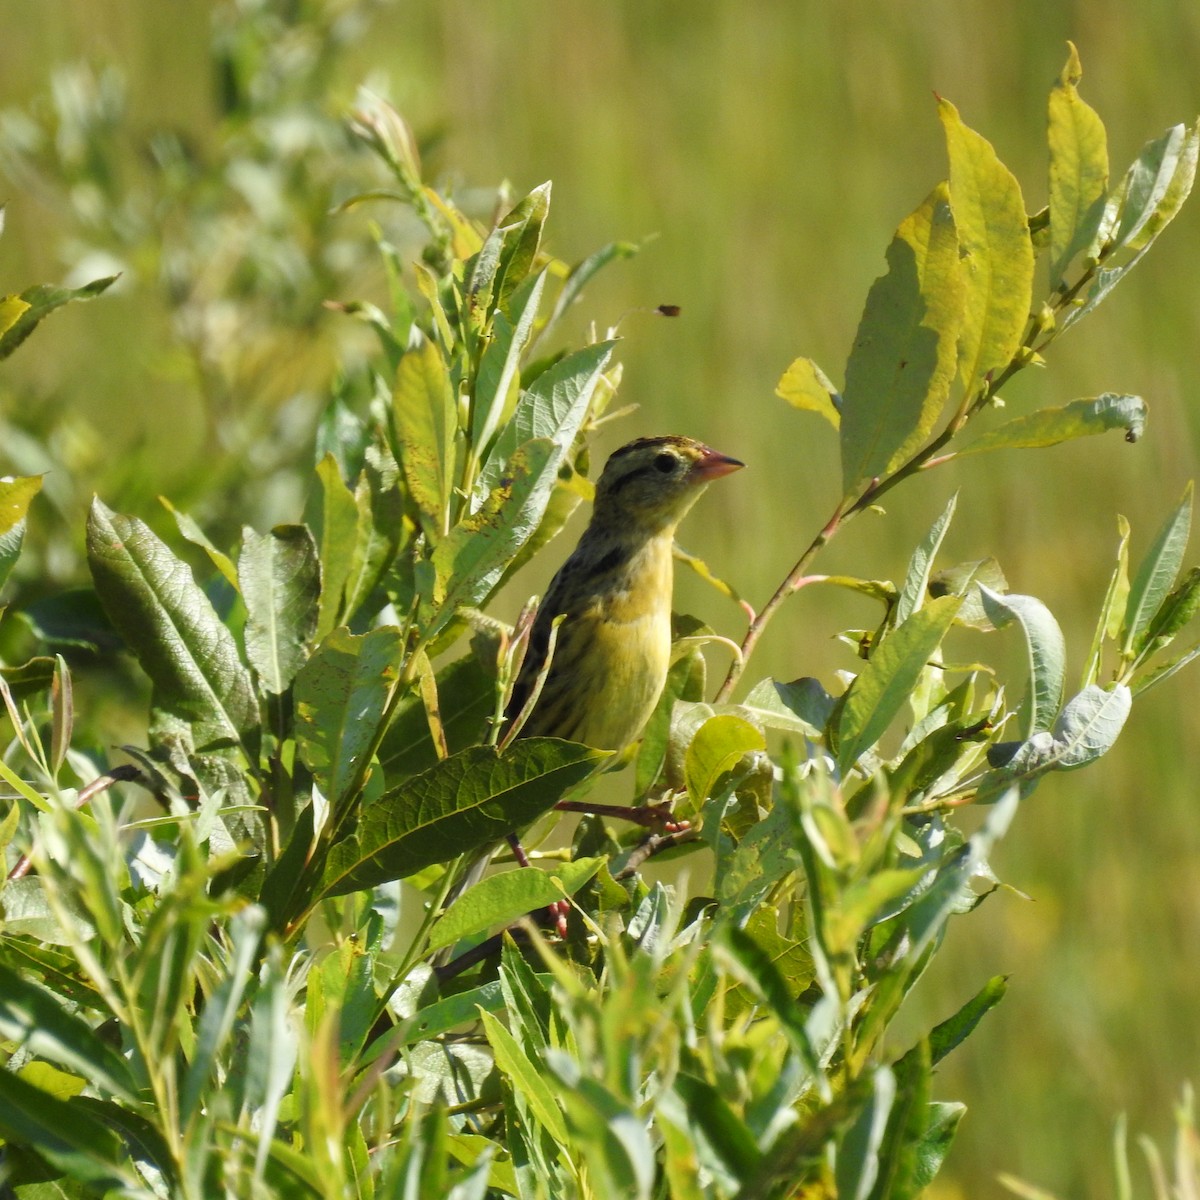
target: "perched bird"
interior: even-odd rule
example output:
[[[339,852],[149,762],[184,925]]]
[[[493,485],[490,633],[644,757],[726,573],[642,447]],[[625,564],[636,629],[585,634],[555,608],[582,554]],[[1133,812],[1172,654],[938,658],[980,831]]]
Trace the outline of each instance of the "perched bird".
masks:
[[[677,526],[710,481],[740,469],[744,464],[686,436],[661,436],[634,440],[611,454],[597,483],[592,517],[577,546],[552,581],[532,626],[528,649],[505,713],[511,722],[524,709],[545,666],[555,620],[562,616],[540,694],[520,731],[520,736],[556,736],[601,749],[620,750],[638,736],[661,695],[670,662],[674,535]]]

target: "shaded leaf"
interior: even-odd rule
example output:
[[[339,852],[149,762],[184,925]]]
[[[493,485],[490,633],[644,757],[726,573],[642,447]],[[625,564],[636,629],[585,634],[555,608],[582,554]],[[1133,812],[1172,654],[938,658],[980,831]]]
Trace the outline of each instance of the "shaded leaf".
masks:
[[[888,1117],[896,1097],[896,1078],[890,1067],[879,1067],[871,1075],[872,1091],[841,1139],[837,1154],[835,1174],[838,1200],[867,1200],[878,1176],[879,1166],[878,1154],[887,1126]]]
[[[957,341],[963,314],[963,295],[958,243],[946,186],[942,184],[901,224],[887,252],[888,271],[871,288],[847,366],[840,429],[844,494],[849,495],[862,483],[886,474],[903,464],[926,441],[948,397],[954,379]]]
[[[608,754],[549,737],[520,739],[502,756],[489,746],[471,746],[385,793],[362,813],[355,831],[331,850],[320,890],[322,895],[340,895],[404,877],[425,867],[471,853],[532,822],[552,807],[567,789],[587,776]]]
[[[330,633],[300,670],[294,682],[297,749],[326,797],[335,806],[344,799],[355,780],[362,777],[363,758],[373,743],[390,691],[396,684],[403,647],[401,633],[394,627],[383,627],[358,637],[342,627]]]
[[[262,536],[250,527],[244,527],[242,551],[238,563],[239,586],[247,609],[245,640],[247,657],[264,688],[275,695],[285,691],[306,659],[319,614],[320,568],[316,545],[307,526],[281,524]]]
[[[111,512],[99,499],[93,501],[88,520],[87,554],[96,589],[112,621],[155,686],[156,704],[193,723],[196,747],[223,741],[239,743],[258,726],[259,714],[249,673],[240,661],[232,635],[220,621],[205,593],[197,586],[188,568],[139,520]]]
[[[336,459],[328,452],[317,464],[316,474],[319,487],[310,500],[310,518],[306,523],[312,528],[319,547],[321,571],[321,591],[316,638],[321,639],[334,628],[342,614],[344,593],[353,562],[358,522],[358,508],[353,494],[342,478]]]

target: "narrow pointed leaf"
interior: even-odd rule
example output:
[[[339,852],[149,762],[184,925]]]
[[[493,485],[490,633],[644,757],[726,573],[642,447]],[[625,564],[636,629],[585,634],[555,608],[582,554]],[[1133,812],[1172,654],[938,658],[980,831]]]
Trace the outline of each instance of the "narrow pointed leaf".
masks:
[[[19,556],[26,527],[28,508],[42,487],[42,476],[0,478],[0,587],[6,581]]]
[[[1126,609],[1122,655],[1128,659],[1140,649],[1147,627],[1174,584],[1179,572],[1189,539],[1192,514],[1193,485],[1189,481],[1179,506],[1168,518],[1139,567],[1131,584]]]
[[[319,611],[320,569],[316,545],[308,528],[300,525],[281,525],[262,536],[248,526],[243,531],[243,545],[238,564],[239,585],[247,610],[245,638],[247,657],[264,688],[272,694],[284,693],[307,658],[310,641],[315,633]]]
[[[981,584],[980,590],[987,615],[996,627],[1000,628],[1014,620],[1020,624],[1026,640],[1030,671],[1029,720],[1027,735],[1051,728],[1061,706],[1065,687],[1066,657],[1065,640],[1059,626],[1047,607],[1034,597],[1021,595],[1001,595]]]
[[[504,926],[576,892],[596,874],[604,861],[598,858],[583,858],[545,870],[534,867],[520,867],[487,877],[461,895],[433,927],[426,950],[430,952],[498,926]]]
[[[523,199],[501,220],[500,227],[503,237],[494,287],[494,307],[506,310],[509,299],[525,280],[535,263],[540,246],[542,232],[550,204],[552,186],[549,181],[537,187]]]
[[[424,340],[420,346],[404,354],[397,367],[393,396],[392,411],[397,437],[397,454],[408,489],[416,505],[426,534],[435,541],[449,529],[457,421],[456,402],[441,353],[432,341]]]
[[[323,794],[335,805],[344,798],[353,781],[362,774],[363,758],[372,744],[390,692],[396,682],[403,646],[399,629],[385,626],[358,637],[342,627],[330,633],[295,677],[296,739],[300,756],[311,771]]]
[[[1056,84],[1050,93],[1048,119],[1050,238],[1050,287],[1055,288],[1062,279],[1072,259],[1091,244],[1104,213],[1109,168],[1105,128],[1097,113],[1079,97],[1077,88],[1082,72],[1075,45],[1069,43],[1069,58]]]
[[[874,1186],[879,1170],[878,1154],[887,1126],[887,1121],[896,1097],[896,1078],[890,1067],[879,1067],[871,1075],[872,1093],[842,1137],[837,1156],[836,1179],[838,1200],[867,1200]]]
[[[956,509],[957,497],[955,493],[914,552],[910,560],[904,581],[897,600],[895,612],[895,624],[900,625],[922,605],[928,588],[933,565]]]
[[[537,528],[557,476],[558,449],[551,440],[539,438],[523,445],[509,458],[508,467],[481,507],[458,523],[435,549],[432,560],[437,582],[435,597],[440,606],[431,631],[441,628],[461,606],[477,606],[488,597],[521,547]]]
[[[954,379],[957,341],[963,315],[963,294],[958,245],[946,187],[943,183],[900,226],[887,253],[888,271],[871,288],[847,366],[840,429],[844,493],[850,495],[858,486],[903,464],[927,439],[942,410]]]
[[[545,1073],[545,1068],[530,1059],[513,1036],[494,1015],[481,1008],[480,1015],[488,1041],[492,1047],[499,1070],[508,1077],[511,1086],[525,1098],[530,1110],[552,1139],[561,1146],[569,1145],[569,1137],[564,1116]]]
[[[843,771],[853,766],[861,754],[879,739],[909,698],[920,677],[953,621],[961,602],[960,596],[945,596],[931,601],[895,629],[877,649],[852,685],[842,710],[838,728],[838,758]]]
[[[585,287],[598,272],[610,263],[618,259],[634,257],[641,249],[640,244],[628,242],[616,242],[607,244],[575,265],[564,282],[548,319],[535,338],[535,343],[541,341],[581,296]]]
[[[971,1034],[985,1015],[1002,1000],[1006,992],[1008,976],[996,975],[951,1017],[941,1022],[930,1032],[929,1039],[932,1064],[936,1065]]]
[[[966,289],[964,315],[959,347],[959,378],[968,396],[992,373],[1006,367],[1019,347],[1031,305],[1034,259],[1024,202],[1016,178],[999,160],[991,144],[962,122],[955,107],[944,99],[939,101],[939,112],[945,132],[950,165],[950,200],[961,248]]]
[[[0,1037],[36,1056],[63,1068],[80,1074],[94,1084],[127,1101],[133,1101],[135,1088],[127,1062],[95,1030],[65,1005],[62,999],[49,990],[22,977],[5,965],[0,964]]]
[[[957,452],[956,457],[998,449],[1047,447],[1080,437],[1096,435],[1115,429],[1123,430],[1126,442],[1137,442],[1143,433],[1147,414],[1147,406],[1141,397],[1126,394],[1106,393],[1098,397],[1077,400],[1061,407],[1043,409],[1011,420],[991,430]]]
[[[499,311],[493,318],[491,339],[482,357],[475,385],[473,400],[473,445],[481,451],[487,447],[504,417],[509,395],[518,381],[520,362],[531,337],[547,275],[543,272],[526,283],[512,299],[513,322]]]
[[[540,374],[523,394],[488,455],[475,490],[476,505],[498,486],[512,456],[520,446],[534,439],[548,439],[554,444],[555,453],[550,461],[555,475],[570,449],[588,413],[599,381],[609,362],[615,342],[605,341],[586,347],[567,356]]]
[[[502,756],[488,746],[471,746],[389,791],[365,809],[354,832],[331,850],[320,893],[335,896],[401,878],[434,864],[468,854],[523,827],[550,809],[567,789],[583,779],[608,755],[577,744],[544,738],[520,739]]]
[[[100,294],[117,281],[116,275],[95,280],[79,288],[64,288],[47,285],[37,285],[21,293],[19,299],[26,307],[22,309],[0,335],[0,361],[9,356],[30,334],[39,323],[52,312],[72,301],[90,299]]]
[[[1102,666],[1104,641],[1117,640],[1120,636],[1129,593],[1128,546],[1131,531],[1127,520],[1118,514],[1119,541],[1116,562],[1098,618],[1088,659],[1081,683],[1084,687],[1097,682]]]
[[[824,418],[836,429],[840,428],[841,416],[839,406],[841,399],[828,378],[812,359],[800,356],[787,369],[777,385],[776,394],[797,409],[816,413]]]
[[[321,593],[316,637],[321,639],[334,628],[342,614],[344,592],[352,566],[358,520],[358,511],[354,496],[343,480],[336,459],[328,452],[317,465],[316,474],[319,487],[311,501],[312,515],[308,522],[316,537],[320,552],[321,576]]]
[[[88,521],[88,558],[96,589],[112,621],[155,686],[156,705],[193,723],[196,746],[219,741],[240,742],[258,726],[259,716],[249,673],[240,661],[232,635],[220,621],[205,593],[197,586],[188,568],[139,520],[114,513],[97,499],[93,502]]]

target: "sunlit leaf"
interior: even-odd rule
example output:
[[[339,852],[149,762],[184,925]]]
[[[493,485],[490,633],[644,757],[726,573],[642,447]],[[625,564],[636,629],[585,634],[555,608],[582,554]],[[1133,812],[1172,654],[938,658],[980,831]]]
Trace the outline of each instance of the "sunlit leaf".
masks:
[[[1131,531],[1128,521],[1118,514],[1118,525],[1119,539],[1116,562],[1101,608],[1081,683],[1084,687],[1097,682],[1102,666],[1104,641],[1119,639],[1127,605],[1129,589],[1128,558],[1128,547]]]
[[[1057,287],[1072,259],[1092,242],[1104,213],[1109,168],[1105,128],[1097,113],[1080,98],[1077,89],[1082,71],[1075,46],[1069,42],[1069,58],[1049,97],[1048,118],[1050,234],[1050,287]]]
[[[597,858],[584,858],[543,869],[533,867],[520,867],[487,877],[461,895],[438,921],[431,932],[427,949],[432,951],[498,926],[509,925],[522,916],[532,913],[576,892],[596,874],[604,860]]]
[[[872,1093],[843,1135],[836,1158],[836,1179],[838,1200],[867,1200],[878,1176],[878,1154],[887,1125],[887,1120],[896,1096],[895,1075],[889,1067],[879,1067],[871,1074]]]
[[[42,487],[42,476],[0,478],[0,586],[6,581],[19,556],[24,536],[29,506]]]
[[[1071,439],[1098,434],[1114,429],[1124,430],[1126,442],[1136,442],[1143,434],[1147,413],[1147,406],[1141,397],[1125,394],[1105,393],[1097,397],[1077,400],[1061,407],[1046,408],[1011,420],[989,431],[957,451],[956,457],[984,451],[1009,448],[1034,448],[1051,446]]]
[[[1051,727],[1062,703],[1065,685],[1066,663],[1066,644],[1060,628],[1048,608],[1034,597],[1014,594],[1001,595],[981,584],[984,607],[994,625],[999,629],[1013,620],[1019,623],[1025,636],[1029,657],[1030,679],[1028,735]]]
[[[895,624],[901,624],[923,604],[934,562],[956,508],[957,498],[956,492],[912,554],[897,601],[894,616]]]
[[[337,624],[342,612],[344,592],[353,561],[358,521],[358,511],[354,496],[342,478],[336,459],[328,452],[318,463],[315,471],[318,485],[309,502],[310,518],[307,522],[312,529],[319,547],[321,571],[321,592],[316,637],[323,638]]]
[[[471,746],[385,793],[364,810],[353,833],[332,849],[321,886],[322,895],[338,895],[408,876],[426,866],[471,853],[527,825],[552,807],[567,789],[587,776],[607,754],[575,744],[544,737],[519,740],[502,756],[488,746]]]
[[[942,98],[937,105],[945,133],[950,165],[950,201],[962,254],[966,296],[959,350],[958,376],[968,396],[992,373],[1006,367],[1017,351],[1030,310],[1034,263],[1024,201],[1016,178],[999,160],[991,144],[962,122],[954,105]]]
[[[440,351],[432,341],[424,340],[418,347],[405,353],[398,363],[392,397],[392,411],[398,443],[396,453],[407,485],[428,536],[435,541],[448,531],[450,518],[450,500],[453,486],[457,421],[456,401]]]
[[[1178,575],[1189,539],[1192,514],[1193,483],[1189,482],[1179,505],[1167,519],[1139,567],[1131,583],[1125,613],[1122,657],[1129,658],[1141,648],[1144,636],[1152,618],[1172,588]]]
[[[696,733],[688,748],[685,763],[685,777],[690,797],[697,806],[708,797],[720,776],[735,767],[745,754],[765,748],[765,740],[761,731],[742,718],[731,715],[717,715],[705,722]]]
[[[838,759],[843,770],[848,770],[865,750],[878,740],[907,701],[919,678],[953,621],[961,602],[961,597],[947,596],[930,601],[894,630],[875,651],[852,685],[842,709],[838,726]]]
[[[946,186],[941,184],[900,226],[887,253],[888,271],[871,288],[847,366],[840,429],[844,494],[849,495],[862,483],[885,474],[904,463],[926,441],[943,408],[954,379],[957,342],[963,316],[963,292],[958,243]]]
[[[90,299],[100,294],[117,281],[117,275],[95,280],[79,288],[64,288],[47,285],[38,285],[25,290],[17,299],[25,306],[0,334],[0,361],[9,356],[30,334],[39,323],[50,313],[72,301]]]
[[[841,422],[841,414],[838,406],[841,399],[825,374],[812,359],[803,357],[795,359],[787,369],[777,385],[776,394],[801,411],[813,412],[821,416],[837,430]]]

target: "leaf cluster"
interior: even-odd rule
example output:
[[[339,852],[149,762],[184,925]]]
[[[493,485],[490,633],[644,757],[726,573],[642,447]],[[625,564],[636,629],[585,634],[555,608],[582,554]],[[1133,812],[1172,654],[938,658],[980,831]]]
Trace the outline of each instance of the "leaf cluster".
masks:
[[[556,352],[548,336],[596,271],[629,250],[613,244],[569,268],[544,248],[549,184],[479,222],[423,178],[413,132],[385,101],[364,96],[348,129],[375,157],[387,181],[343,202],[422,224],[426,249],[410,264],[377,238],[391,281],[391,305],[344,305],[377,339],[361,405],[334,398],[321,424],[304,519],[220,542],[182,508],[171,513],[201,572],[142,519],[93,503],[86,545],[94,595],[151,689],[145,736],[115,769],[80,750],[71,669],[52,653],[0,671],[12,740],[0,762],[7,793],[0,834],[8,865],[0,946],[0,1125],[10,1182],[18,1195],[235,1196],[662,1197],[917,1196],[947,1155],[965,1106],[934,1098],[934,1070],[1004,995],[1004,978],[988,979],[961,1009],[911,1044],[897,1045],[892,1019],[942,944],[948,921],[979,906],[999,885],[988,858],[1044,775],[1091,764],[1114,745],[1137,694],[1177,672],[1200,648],[1163,658],[1200,603],[1200,569],[1186,567],[1191,487],[1131,570],[1128,526],[1076,687],[1068,685],[1067,640],[1044,603],[1010,589],[996,561],[941,565],[953,500],[915,549],[899,582],[812,575],[811,560],[852,518],[905,479],[963,452],[1038,446],[1116,426],[1141,433],[1144,404],[1110,394],[1014,419],[959,447],[960,435],[998,401],[998,388],[1103,299],[1173,217],[1192,183],[1197,135],[1182,127],[1150,145],[1110,191],[1102,125],[1079,97],[1074,49],[1050,99],[1051,209],[1028,217],[1014,177],[946,101],[939,102],[950,175],[899,228],[854,340],[842,393],[806,358],[789,368],[781,392],[839,426],[844,491],[825,525],[746,632],[736,667],[710,700],[702,626],[682,616],[667,686],[623,777],[638,805],[670,805],[673,828],[627,832],[608,813],[561,826],[560,799],[579,805],[609,764],[604,753],[552,738],[501,740],[501,719],[531,621],[527,611],[512,630],[483,611],[515,570],[547,545],[591,488],[588,440],[621,381],[611,338]],[[856,654],[837,694],[814,679],[767,675],[732,699],[766,621],[797,588],[820,582],[866,594],[881,605],[876,627],[845,633]],[[1017,703],[992,667],[951,653],[1011,626],[1027,648],[1028,675]],[[12,569],[39,484],[29,477],[0,484],[0,572]],[[520,829],[531,852],[468,888],[469,864]],[[645,864],[678,858],[703,887],[657,881]],[[1049,262],[1050,298],[1030,315],[1037,258]],[[955,822],[965,806],[980,808],[970,834]]]

